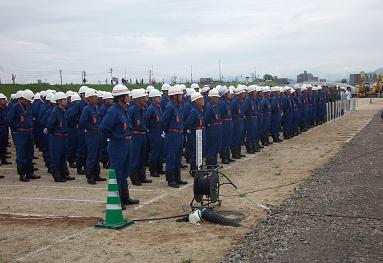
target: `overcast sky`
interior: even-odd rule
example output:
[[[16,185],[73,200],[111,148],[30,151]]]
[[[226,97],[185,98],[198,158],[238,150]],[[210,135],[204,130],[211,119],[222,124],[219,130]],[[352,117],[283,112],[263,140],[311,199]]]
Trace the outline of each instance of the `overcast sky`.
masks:
[[[34,82],[38,79],[59,83],[59,69],[62,69],[64,82],[80,83],[82,70],[87,70],[89,82],[95,83],[109,79],[108,68],[112,68],[116,77],[124,77],[126,71],[128,78],[144,77],[147,81],[149,69],[153,66],[155,78],[160,81],[169,80],[172,75],[190,79],[190,65],[193,65],[193,79],[204,77],[219,78],[218,61],[221,60],[222,77],[249,75],[255,71],[261,76],[266,73],[283,77],[294,78],[305,69],[317,76],[334,80],[349,73],[362,70],[371,71],[383,66],[383,6],[381,0],[322,0],[318,1],[288,0],[222,0],[218,1],[200,0],[183,1],[179,0],[106,0],[102,1],[92,0],[22,0],[8,1],[2,0],[0,4],[0,74],[2,82],[11,82],[10,74],[15,72],[17,82]]]

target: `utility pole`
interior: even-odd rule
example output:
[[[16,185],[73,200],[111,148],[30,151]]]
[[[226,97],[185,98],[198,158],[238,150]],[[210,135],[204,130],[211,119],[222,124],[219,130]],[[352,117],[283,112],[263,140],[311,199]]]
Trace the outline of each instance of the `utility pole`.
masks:
[[[221,68],[221,60],[219,60],[219,79],[221,83],[222,81]]]
[[[114,69],[110,68],[110,72],[109,72],[111,76],[111,84],[113,84],[113,70]]]
[[[191,64],[191,81],[189,82],[193,83],[193,68]]]
[[[82,83],[85,84],[86,84],[87,80],[86,82],[86,71],[82,71]]]
[[[151,68],[149,71],[149,84],[151,84],[152,72]]]
[[[60,76],[60,82],[62,86],[62,70],[60,68],[59,72]]]

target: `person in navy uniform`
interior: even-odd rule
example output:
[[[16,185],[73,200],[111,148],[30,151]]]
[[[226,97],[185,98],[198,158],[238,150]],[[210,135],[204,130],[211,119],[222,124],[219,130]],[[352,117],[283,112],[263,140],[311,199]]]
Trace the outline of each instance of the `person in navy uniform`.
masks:
[[[149,145],[150,143],[148,158],[148,164],[151,177],[158,177],[163,173],[162,169],[161,156],[161,151],[163,147],[163,131],[161,125],[161,118],[162,114],[161,107],[161,92],[156,89],[151,89],[149,92],[149,97],[152,102],[148,108],[145,114],[146,123],[148,131]]]
[[[235,160],[230,158],[230,145],[232,137],[233,127],[232,115],[231,111],[231,107],[230,107],[233,94],[233,91],[226,87],[227,86],[222,86],[219,91],[220,97],[218,104],[218,111],[221,117],[222,123],[222,140],[220,152],[221,160],[222,164],[228,164]]]
[[[33,130],[34,140],[35,146],[39,149],[41,149],[41,140],[40,131],[41,131],[39,119],[38,120],[40,108],[42,104],[43,104],[41,100],[40,93],[36,93],[34,96],[34,100],[32,104],[31,105],[33,120]]]
[[[204,121],[206,137],[206,165],[217,165],[217,155],[220,150],[222,139],[222,120],[217,107],[219,99],[219,91],[214,88],[209,91],[208,96],[209,100],[204,109]]]
[[[245,126],[246,136],[245,144],[247,153],[252,154],[254,154],[256,150],[255,143],[255,129],[257,129],[257,111],[254,94],[256,89],[256,87],[252,85],[250,85],[247,89],[248,95],[245,97],[244,106]]]
[[[7,160],[7,154],[6,156],[7,150],[9,130],[9,127],[7,119],[8,108],[7,105],[7,97],[3,94],[0,93],[0,165],[6,165],[13,164]],[[4,176],[0,176],[1,179]]]
[[[68,134],[67,121],[65,117],[65,113],[67,104],[67,99],[66,95],[62,92],[56,92],[55,97],[56,105],[51,112],[47,120],[47,125],[46,123],[47,130],[50,135],[50,154],[51,160],[50,164],[52,171],[52,175],[55,182],[65,182],[68,180],[74,180],[75,178],[70,176],[68,168],[66,161],[66,148],[67,138]]]
[[[98,181],[104,181],[107,179],[100,177],[100,167],[99,163],[100,143],[99,127],[100,121],[97,104],[98,99],[96,91],[93,89],[87,89],[85,92],[85,97],[87,100],[88,104],[83,110],[80,117],[79,124],[79,128],[85,130],[85,139],[87,152],[86,153],[85,173],[86,175],[88,184],[94,185]]]
[[[78,122],[77,118],[75,118],[74,110],[76,109],[75,105],[81,101],[81,100],[80,96],[76,93],[75,93],[70,96],[70,103],[68,103],[66,112],[65,113],[65,117],[67,121],[68,129],[67,149],[67,153],[66,157],[69,164],[69,167],[73,168],[77,168],[76,163],[76,153],[78,145]]]
[[[244,117],[243,108],[244,100],[246,93],[245,89],[240,84],[237,88],[235,93],[236,95],[231,104],[231,110],[233,118],[233,125],[232,144],[231,148],[233,159],[239,159],[246,156],[241,154],[241,146],[244,133]]]
[[[192,88],[188,88],[187,90],[186,88],[186,94],[184,98],[184,103],[182,109],[183,118],[183,122],[185,122],[188,117],[193,106],[193,102],[191,100],[191,94],[195,92],[196,91]],[[186,162],[189,163],[190,161],[191,154],[190,149],[191,149],[190,144],[190,134],[187,133],[185,127],[184,132],[184,140],[185,150],[184,154]]]
[[[161,90],[162,94],[161,101],[161,111],[164,112],[167,105],[169,101],[168,92],[168,91],[170,87],[170,85],[166,83],[162,85]]]
[[[146,129],[147,131],[146,123],[144,115],[146,110],[146,100],[147,94],[145,89],[134,89],[131,94],[134,101],[129,108],[129,118],[131,122],[132,132],[132,151],[133,153],[130,158],[130,170],[131,168],[130,177],[133,185],[139,186],[143,183],[150,183],[153,181],[146,178],[145,170],[146,152]]]
[[[41,177],[34,174],[33,161],[34,152],[33,131],[33,119],[30,106],[33,101],[34,97],[33,91],[26,90],[22,92],[22,96],[19,100],[9,111],[7,115],[7,119],[8,123],[12,123],[15,130],[14,135],[16,147],[16,155],[17,171],[20,177],[20,181],[27,182],[31,179],[38,179]]]
[[[182,112],[180,108],[183,98],[183,90],[177,85],[176,85],[169,88],[168,94],[170,99],[164,111],[162,116],[161,123],[163,129],[166,134],[165,136],[166,158],[166,179],[168,183],[168,186],[175,188],[179,188],[179,185],[186,184],[188,182],[181,180],[181,159],[182,155],[183,133],[183,129]]]
[[[130,100],[130,92],[128,88],[122,84],[118,84],[113,88],[112,92],[114,103],[106,113],[100,125],[100,129],[103,140],[109,139],[108,147],[107,151],[109,156],[110,168],[115,170],[118,188],[119,188],[119,194],[121,199],[122,209],[125,210],[127,205],[139,204],[139,200],[133,199],[130,198],[128,186],[128,179],[130,161],[130,157],[132,153],[131,140],[131,125],[128,113],[128,104]]]
[[[184,125],[190,141],[188,145],[190,153],[190,169],[189,173],[194,177],[195,173],[194,171],[198,169],[197,165],[196,154],[196,130],[202,130],[202,154],[204,155],[206,140],[205,134],[204,119],[203,110],[205,106],[205,101],[203,96],[198,92],[193,92],[191,96],[192,107],[187,119],[185,121]]]
[[[99,111],[100,120],[102,121],[102,120],[106,114],[107,110],[112,106],[113,102],[113,97],[111,92],[103,92],[103,104],[100,106]],[[108,169],[110,168],[109,163],[107,151],[107,144],[108,144],[107,140],[101,140],[100,143],[100,160],[103,164],[103,168]]]
[[[48,169],[48,173],[52,173],[50,163],[50,136],[47,131],[46,126],[48,118],[53,108],[53,105],[56,103],[54,98],[54,94],[50,92],[48,92],[45,99],[45,103],[41,106],[40,110],[39,115],[40,126],[42,130],[42,139],[43,145],[42,150],[42,154],[45,165]]]
[[[263,146],[267,146],[270,144],[272,144],[269,140],[270,125],[271,111],[270,103],[269,99],[271,90],[270,91],[270,87],[265,86],[262,91],[263,92],[263,96],[261,102],[261,107],[263,114],[262,122],[261,141],[263,145]]]
[[[272,91],[271,96],[271,111],[270,128],[270,132],[273,139],[273,142],[277,143],[282,142],[282,141],[279,136],[281,124],[281,115],[280,94],[280,88],[278,87],[272,87],[271,90]]]
[[[291,137],[290,131],[291,127],[291,103],[290,98],[288,94],[290,90],[290,87],[285,87],[284,89],[284,93],[282,96],[282,109],[283,113],[282,117],[283,133],[284,139],[290,139]]]

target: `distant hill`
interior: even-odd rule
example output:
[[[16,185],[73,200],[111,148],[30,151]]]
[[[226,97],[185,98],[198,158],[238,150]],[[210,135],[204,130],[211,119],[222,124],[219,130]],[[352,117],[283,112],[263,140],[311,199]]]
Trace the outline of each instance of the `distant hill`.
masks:
[[[383,67],[381,68],[380,68],[374,71],[374,73],[379,74],[383,74]]]

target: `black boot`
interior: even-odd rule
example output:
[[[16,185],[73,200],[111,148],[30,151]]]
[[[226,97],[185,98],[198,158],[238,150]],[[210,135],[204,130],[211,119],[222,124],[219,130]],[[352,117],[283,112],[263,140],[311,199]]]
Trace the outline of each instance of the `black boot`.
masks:
[[[240,158],[245,157],[247,156],[243,154],[241,154],[241,147],[237,147],[239,148],[237,149],[238,155]]]
[[[232,158],[235,159],[240,159],[239,155],[238,157],[237,149],[234,147],[231,148]]]
[[[251,145],[250,144],[246,144],[246,152],[249,154],[254,154],[255,152],[253,150]]]
[[[161,174],[159,175],[164,174],[165,174],[165,171],[163,169],[163,165],[161,160],[158,160],[157,163],[157,168],[158,174]]]
[[[179,184],[175,181],[175,173],[174,171],[170,172],[166,171],[166,179],[168,183],[168,186],[174,188],[179,188]]]
[[[39,179],[42,177],[34,174],[35,168],[34,170],[33,165],[28,165],[26,168],[26,173],[28,178],[31,179]]]
[[[95,180],[98,181],[105,181],[108,179],[101,177],[100,176],[100,166],[97,164],[96,168],[94,169],[95,173]]]
[[[231,158],[230,151],[230,149],[226,149],[228,150],[225,150],[225,154],[226,156],[228,161],[231,162],[235,162],[235,160]]]
[[[69,173],[68,167],[64,167],[62,173],[62,177],[66,180],[70,181],[71,180],[75,180],[75,178],[71,176],[70,175],[70,171]]]
[[[23,182],[28,182],[30,181],[26,174],[26,170],[25,170],[24,166],[19,166],[18,164],[17,169],[17,173],[18,173],[20,177],[19,180]]]
[[[132,205],[139,204],[139,200],[135,199],[131,199],[129,195],[128,185],[123,185],[125,186],[121,186],[120,192],[121,202],[123,205]]]
[[[143,170],[139,171],[138,175],[139,177],[139,181],[140,179],[141,183],[152,183],[152,180],[146,178],[146,173],[144,168]]]
[[[80,175],[86,175],[86,173],[83,168],[85,162],[83,160],[79,159],[77,160],[76,161],[77,174]]]
[[[137,186],[141,186],[142,184],[140,180],[138,175],[138,171],[133,171],[132,173],[131,171],[130,177],[132,184]]]
[[[181,180],[181,170],[179,169],[177,169],[175,173],[175,179],[176,183],[180,185],[184,185],[188,183],[189,182]]]
[[[61,172],[59,168],[54,168],[50,169],[52,170],[52,176],[55,182],[66,182],[66,180]]]
[[[229,157],[230,159],[230,155],[228,156],[226,151],[222,151],[221,154],[221,160],[222,164],[230,164]]]
[[[87,169],[86,168],[85,173],[87,180],[88,184],[95,185],[96,183],[94,172],[94,169]]]
[[[155,177],[160,177],[160,176],[157,171],[158,169],[158,164],[154,161],[153,161],[149,163],[149,166],[150,176]]]
[[[11,162],[10,162],[7,160],[5,155],[1,157],[1,165],[9,165],[13,163]]]

